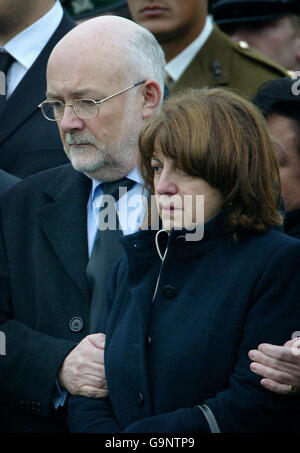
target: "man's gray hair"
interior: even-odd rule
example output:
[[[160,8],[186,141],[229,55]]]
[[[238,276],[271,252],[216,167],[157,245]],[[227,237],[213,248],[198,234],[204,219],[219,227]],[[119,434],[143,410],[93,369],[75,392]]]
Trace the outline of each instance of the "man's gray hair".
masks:
[[[153,78],[159,83],[163,97],[164,89],[165,67],[165,58],[163,50],[152,33],[139,25],[139,28],[135,32],[131,34],[126,44],[124,44],[124,50],[127,51],[126,59],[129,71],[137,81],[141,81],[145,79]]]

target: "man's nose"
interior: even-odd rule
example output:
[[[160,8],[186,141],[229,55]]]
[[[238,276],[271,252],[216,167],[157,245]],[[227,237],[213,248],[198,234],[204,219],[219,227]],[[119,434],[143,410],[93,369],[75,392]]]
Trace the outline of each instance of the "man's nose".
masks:
[[[63,116],[59,123],[60,129],[65,133],[69,132],[75,129],[83,130],[81,129],[83,129],[85,125],[84,121],[77,116],[74,111],[72,107],[72,106],[67,105],[65,107]]]

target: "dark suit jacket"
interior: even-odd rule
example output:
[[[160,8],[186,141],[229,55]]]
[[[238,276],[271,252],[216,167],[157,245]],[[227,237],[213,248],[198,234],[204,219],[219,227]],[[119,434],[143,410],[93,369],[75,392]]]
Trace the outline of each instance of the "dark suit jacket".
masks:
[[[13,185],[19,181],[19,178],[16,177],[7,173],[0,169],[0,193],[1,193],[13,186]]]
[[[260,383],[261,377],[250,371],[248,352],[262,342],[282,344],[299,328],[300,312],[300,284],[296,276],[300,273],[300,242],[271,228],[266,234],[246,234],[236,244],[225,232],[221,214],[205,225],[203,240],[186,242],[180,229],[171,233],[166,254],[162,263],[155,248],[155,231],[142,231],[123,238],[127,256],[120,261],[111,280],[106,316],[99,318],[99,332],[106,332],[105,367],[110,399],[92,399],[72,396],[69,400],[69,424],[73,432],[105,432],[198,433],[211,431],[213,418],[217,423],[221,432],[299,432],[299,398],[278,395],[265,389]],[[206,405],[211,412],[208,418],[196,405]],[[165,250],[168,240],[160,238],[161,251]]]
[[[64,12],[63,19],[43,50],[8,100],[5,109],[0,118],[0,168],[18,177],[23,178],[40,171],[63,164],[68,161],[63,149],[56,123],[46,120],[37,106],[45,99],[46,87],[46,68],[49,56],[54,46],[76,23]]]
[[[0,231],[0,330],[6,334],[6,356],[0,356],[0,432],[17,432],[62,431],[66,428],[59,418],[53,416],[52,399],[56,375],[66,355],[82,338],[88,334],[90,294],[85,272],[88,259],[86,209],[91,183],[89,179],[67,164],[32,176],[22,181],[3,195],[0,201],[1,214]],[[77,316],[83,323],[82,329],[78,331],[70,321]]]
[[[261,85],[267,81],[277,78],[287,76],[287,72],[284,68],[273,62],[251,48],[244,42],[239,44],[229,38],[214,24],[214,28],[206,43],[201,49],[184,72],[178,81],[171,89],[171,94],[185,88],[199,88],[207,86],[221,86],[231,88],[241,95],[247,97],[253,96]]]

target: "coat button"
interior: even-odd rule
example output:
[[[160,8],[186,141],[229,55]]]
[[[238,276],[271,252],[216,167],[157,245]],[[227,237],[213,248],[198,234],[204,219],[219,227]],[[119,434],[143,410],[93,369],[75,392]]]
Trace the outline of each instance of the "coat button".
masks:
[[[83,320],[79,317],[74,317],[70,320],[69,325],[69,327],[72,332],[80,332],[83,328]]]
[[[152,341],[151,337],[149,336],[147,336],[146,339],[146,344],[147,346],[151,345]]]
[[[142,393],[138,393],[137,399],[137,403],[140,408],[144,403],[144,398]]]
[[[169,300],[175,297],[176,293],[175,289],[174,287],[170,285],[166,285],[162,290],[162,293],[164,298]]]

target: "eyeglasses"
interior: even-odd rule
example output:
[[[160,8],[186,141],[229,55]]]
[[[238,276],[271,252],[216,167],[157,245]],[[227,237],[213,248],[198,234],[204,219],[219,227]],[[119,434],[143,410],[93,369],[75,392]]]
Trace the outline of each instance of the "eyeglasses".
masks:
[[[84,120],[89,119],[96,117],[99,113],[99,106],[103,103],[139,85],[143,84],[146,80],[139,82],[134,84],[126,88],[103,99],[98,101],[91,99],[78,99],[74,100],[69,104],[64,104],[62,101],[56,100],[51,101],[47,99],[37,106],[42,109],[42,112],[45,118],[50,121],[59,121],[63,118],[64,114],[65,107],[72,107],[73,111],[79,118]]]

